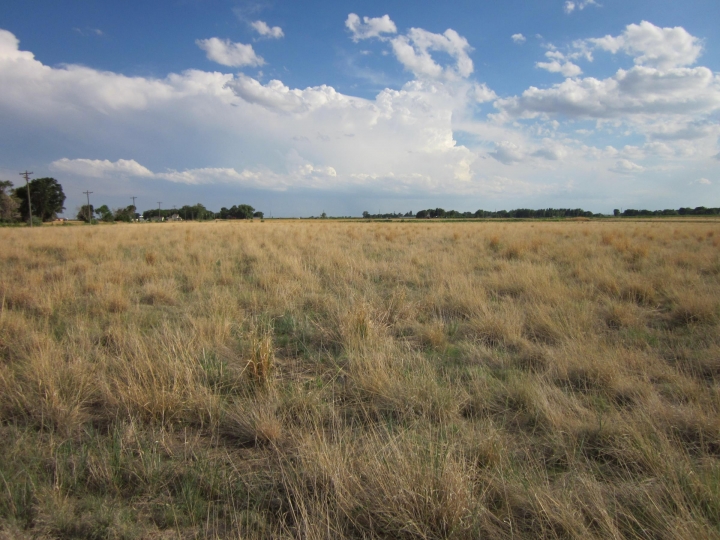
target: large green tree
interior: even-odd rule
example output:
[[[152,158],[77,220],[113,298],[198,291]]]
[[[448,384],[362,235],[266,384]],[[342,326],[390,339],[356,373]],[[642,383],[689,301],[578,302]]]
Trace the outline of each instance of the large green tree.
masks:
[[[77,214],[77,219],[86,222],[90,222],[93,218],[94,212],[94,208],[92,204],[90,205],[82,205],[80,209]]]
[[[242,204],[237,206],[233,205],[230,209],[223,207],[220,211],[218,216],[222,219],[234,218],[235,219],[252,219],[255,209],[251,206],[246,204]]]
[[[16,197],[13,196],[10,190],[13,184],[9,181],[0,181],[0,222],[7,222],[14,221],[21,215],[18,211],[19,202]]]
[[[115,221],[130,222],[136,219],[136,207],[133,205],[129,205],[128,207],[115,209],[114,212],[113,217]]]
[[[46,221],[53,219],[61,212],[65,209],[64,204],[66,197],[59,182],[55,178],[46,177],[32,180],[29,184],[30,190],[30,202],[32,209],[32,215]],[[20,211],[22,215],[22,219],[26,221],[29,219],[28,210],[28,195],[26,186],[20,186],[13,191],[20,203]]]
[[[103,205],[100,207],[95,209],[95,213],[101,220],[106,222],[110,222],[114,221],[113,213],[107,205]]]

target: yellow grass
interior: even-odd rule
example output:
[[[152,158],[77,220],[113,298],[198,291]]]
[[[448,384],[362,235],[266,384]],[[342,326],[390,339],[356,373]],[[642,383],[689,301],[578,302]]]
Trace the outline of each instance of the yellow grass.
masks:
[[[720,523],[720,224],[673,222],[450,223],[268,222],[154,224],[0,229],[0,538],[399,538],[718,538]]]

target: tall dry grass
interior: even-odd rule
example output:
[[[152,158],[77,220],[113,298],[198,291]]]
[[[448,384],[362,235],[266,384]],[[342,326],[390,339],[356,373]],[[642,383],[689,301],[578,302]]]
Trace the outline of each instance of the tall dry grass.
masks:
[[[0,230],[0,537],[15,538],[341,538],[715,538],[720,536],[720,248],[716,223],[640,222],[492,223],[257,222],[160,224]]]

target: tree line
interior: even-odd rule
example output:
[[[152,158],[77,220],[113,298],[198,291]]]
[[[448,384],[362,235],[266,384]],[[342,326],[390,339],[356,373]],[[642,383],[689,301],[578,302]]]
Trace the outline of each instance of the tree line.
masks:
[[[96,209],[91,205],[83,205],[77,215],[77,220],[88,221],[88,216],[96,216],[98,220],[106,222],[121,221],[129,222],[141,219],[149,221],[158,220],[170,220],[174,217],[187,221],[203,221],[219,219],[244,219],[263,218],[263,212],[255,210],[252,206],[244,204],[234,206],[229,209],[224,207],[218,213],[208,209],[203,205],[198,203],[194,205],[185,205],[179,208],[175,207],[167,209],[152,209],[146,210],[141,214],[137,212],[135,206],[131,205],[113,210],[104,205]]]
[[[65,210],[64,203],[66,199],[62,186],[56,179],[47,177],[34,179],[26,186],[13,187],[13,182],[0,179],[0,223],[29,222],[30,214],[37,223],[55,220]],[[224,207],[217,213],[199,203],[194,205],[185,205],[179,208],[145,210],[141,215],[134,205],[112,209],[105,204],[97,207],[91,204],[82,205],[75,216],[77,220],[93,223],[100,221],[105,222],[130,222],[140,220],[168,219],[177,215],[181,220],[198,221],[221,219],[244,219],[263,218],[264,214],[247,204],[235,205],[228,209]],[[30,195],[30,203],[28,206],[28,187]]]
[[[480,209],[474,212],[465,211],[447,210],[440,208],[420,210],[416,214],[411,211],[406,213],[387,213],[371,214],[364,210],[362,217],[368,219],[394,219],[405,218],[428,219],[457,219],[498,218],[502,219],[557,218],[590,217],[607,217],[607,214],[595,213],[578,208],[573,209],[567,208],[556,208],[534,209],[521,208],[510,210],[499,210],[489,211]],[[708,215],[720,215],[720,208],[708,208],[702,207],[656,210],[616,209],[612,212],[614,217],[671,216]]]
[[[707,208],[703,206],[694,208],[684,207],[674,210],[676,209],[654,210],[655,211],[646,210],[627,209],[623,211],[616,209],[613,212],[614,216],[634,217],[639,216],[673,216],[678,215],[682,216],[689,215],[720,215],[720,208]]]

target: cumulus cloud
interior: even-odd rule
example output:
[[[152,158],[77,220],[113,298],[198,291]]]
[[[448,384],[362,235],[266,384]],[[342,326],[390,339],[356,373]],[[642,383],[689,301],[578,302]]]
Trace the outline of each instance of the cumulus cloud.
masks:
[[[712,183],[709,179],[705,178],[701,178],[697,180],[697,183],[703,185],[711,185]]]
[[[720,126],[714,123],[708,121],[696,122],[681,122],[674,123],[661,122],[656,125],[649,125],[646,131],[648,136],[652,140],[668,141],[685,140],[696,140],[711,137],[716,137],[720,135]]]
[[[559,73],[566,77],[574,77],[582,74],[582,69],[578,66],[567,59],[564,54],[558,51],[549,51],[544,54],[551,62],[537,62],[536,67],[547,70],[552,73]]]
[[[484,103],[488,102],[493,101],[498,97],[496,93],[485,84],[483,83],[481,84],[474,84],[471,88],[468,94],[470,96],[478,103]]]
[[[270,27],[265,21],[258,20],[251,23],[251,25],[261,36],[271,38],[278,39],[284,37],[284,33],[282,29],[278,26]]]
[[[495,149],[487,153],[498,161],[506,165],[533,161],[537,164],[543,162],[555,162],[567,157],[569,153],[568,149],[561,143],[552,139],[546,138],[540,142],[540,145],[533,145],[529,148],[524,148],[514,142],[506,141],[502,141],[495,144]]]
[[[352,34],[353,41],[357,42],[363,39],[376,38],[382,37],[382,34],[394,34],[398,32],[395,24],[387,14],[381,17],[373,18],[365,16],[361,19],[356,13],[350,13],[347,18],[345,23],[346,27]]]
[[[567,0],[564,5],[564,10],[568,15],[576,10],[582,10],[591,5],[598,7],[601,5],[594,0]]]
[[[107,160],[75,159],[62,158],[51,163],[50,168],[54,170],[81,176],[97,178],[102,178],[115,175],[124,175],[143,178],[152,177],[153,173],[150,170],[133,160],[120,159],[114,162]]]
[[[82,159],[52,157],[50,169],[63,173],[71,186],[74,178],[94,178],[115,190],[126,179],[149,179],[190,185],[211,184],[242,185],[272,190],[302,188],[343,190],[353,186],[387,193],[467,193],[479,191],[474,165],[478,156],[453,139],[453,113],[471,104],[495,99],[495,93],[485,85],[426,80],[412,80],[399,89],[384,89],[372,100],[345,95],[326,85],[301,89],[289,87],[277,79],[264,84],[245,75],[192,70],[160,79],[127,76],[70,65],[46,67],[28,52],[19,51],[17,39],[9,32],[0,33],[0,115],[11,123],[30,130],[31,123],[42,127],[39,144],[56,155],[70,143]],[[107,160],[106,156],[120,153],[124,160]],[[0,124],[0,135],[7,138],[10,132]],[[297,157],[278,161],[278,155]]]
[[[160,180],[189,185],[231,184],[248,187],[284,190],[292,186],[332,188],[333,179],[338,175],[334,168],[329,166],[317,166],[296,157],[288,160],[292,164],[283,175],[266,168],[246,169],[239,171],[233,168],[210,167],[180,170],[169,169],[163,172],[154,172],[133,160],[118,160],[114,162],[107,160],[75,159],[63,158],[50,163],[51,170],[72,174],[78,176],[99,179],[134,178]]]
[[[633,57],[636,64],[652,67],[663,70],[695,64],[703,50],[701,41],[681,27],[667,28],[660,28],[647,21],[643,21],[639,24],[629,24],[621,35],[615,37],[608,35],[602,38],[595,38],[587,40],[600,49],[608,51],[614,54],[621,51]]]
[[[537,67],[569,77],[565,82],[542,89],[532,86],[518,96],[497,100],[494,105],[501,111],[497,119],[562,117],[632,124],[650,139],[663,140],[686,140],[707,138],[718,135],[708,117],[720,109],[720,76],[705,67],[690,67],[697,59],[702,51],[700,40],[681,28],[660,28],[645,21],[639,24],[629,24],[621,35],[574,41],[566,54],[552,46],[545,54],[549,61],[536,63]],[[635,66],[629,70],[619,69],[614,76],[602,80],[593,77],[579,78],[582,70],[570,60],[581,58],[592,62],[592,50],[605,50],[614,54],[622,51],[634,57]]]
[[[615,166],[609,169],[612,172],[623,175],[634,175],[632,174],[643,172],[645,168],[629,160],[625,159],[621,159],[616,162]]]
[[[346,27],[352,32],[352,39],[356,42],[362,39],[377,38],[383,41],[390,41],[395,57],[405,68],[419,78],[447,79],[466,78],[473,72],[473,63],[468,54],[472,49],[467,40],[452,29],[448,29],[442,34],[433,33],[420,28],[411,28],[406,34],[391,38],[382,36],[382,34],[397,34],[397,28],[388,15],[378,18],[365,17],[361,20],[358,15],[351,13],[346,21]],[[442,66],[432,57],[431,52],[440,52],[449,55],[454,61],[454,65]]]
[[[605,79],[598,79],[591,77],[579,79],[568,79],[547,89],[532,87],[524,91],[522,95],[497,101],[496,106],[513,117],[533,117],[542,114],[581,118],[607,119],[624,117],[628,115],[644,115],[710,113],[720,109],[720,78],[705,67],[687,68],[676,68],[665,71],[642,66],[636,66],[628,70],[619,70],[615,76]]]
[[[208,59],[217,63],[230,67],[259,66],[264,64],[264,59],[256,54],[251,44],[235,43],[229,40],[222,40],[216,37],[211,38],[202,40],[198,39],[196,43],[201,49],[205,51]]]
[[[550,161],[557,161],[565,158],[568,154],[568,149],[562,144],[552,140],[548,139],[543,141],[542,147],[531,153],[531,157],[541,158]]]
[[[501,141],[495,145],[495,149],[488,154],[502,163],[507,165],[523,161],[526,158],[524,154],[516,144],[508,141]]]
[[[300,113],[314,110],[320,107],[335,103],[348,103],[351,99],[339,93],[332,87],[325,85],[303,89],[291,89],[278,80],[273,80],[264,85],[255,79],[239,73],[235,78],[227,83],[227,87],[231,89],[235,94],[247,102],[254,103],[273,110],[291,113]]]
[[[511,36],[511,39],[516,43],[521,44],[525,42],[526,41],[526,37],[521,33],[516,33]]]
[[[473,63],[468,54],[472,50],[467,40],[452,29],[448,29],[442,34],[437,34],[418,28],[411,28],[407,34],[391,39],[394,54],[400,63],[417,77],[443,78],[468,77],[473,71]],[[455,60],[455,65],[444,68],[432,58],[430,51],[444,52]]]

